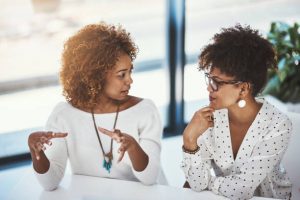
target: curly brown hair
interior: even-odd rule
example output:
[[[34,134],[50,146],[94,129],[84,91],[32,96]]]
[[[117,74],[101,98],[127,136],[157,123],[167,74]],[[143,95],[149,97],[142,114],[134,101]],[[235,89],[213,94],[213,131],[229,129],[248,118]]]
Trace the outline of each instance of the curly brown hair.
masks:
[[[252,29],[248,26],[242,27],[239,23],[233,27],[221,29],[221,33],[216,33],[212,39],[213,43],[209,44],[203,48],[201,53],[199,56],[199,70],[211,70],[214,68],[218,68],[223,73],[227,75],[232,76],[237,80],[250,83],[252,87],[252,95],[255,96],[260,92],[265,85],[267,80],[267,73],[268,69],[277,69],[277,63],[276,54],[270,42],[269,42],[260,35],[257,30]]]
[[[124,53],[130,56],[132,62],[136,57],[138,50],[129,33],[119,25],[119,26],[110,25],[103,22],[96,24],[91,24],[84,27],[71,37],[65,42],[62,57],[62,67],[60,73],[60,80],[63,87],[63,94],[68,102],[70,102],[74,107],[90,109],[96,105],[102,90],[107,72],[113,68],[117,61],[119,56]]]

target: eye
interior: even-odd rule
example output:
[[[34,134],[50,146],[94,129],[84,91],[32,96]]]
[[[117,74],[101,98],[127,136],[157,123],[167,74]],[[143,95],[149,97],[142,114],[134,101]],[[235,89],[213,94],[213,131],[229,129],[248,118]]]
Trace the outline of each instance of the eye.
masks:
[[[212,84],[217,85],[220,83],[216,80],[212,78],[211,79]]]
[[[215,80],[217,79],[212,79],[215,85],[223,85],[223,82],[221,81]]]
[[[119,78],[124,78],[126,75],[126,73],[124,72],[119,72],[118,75]]]

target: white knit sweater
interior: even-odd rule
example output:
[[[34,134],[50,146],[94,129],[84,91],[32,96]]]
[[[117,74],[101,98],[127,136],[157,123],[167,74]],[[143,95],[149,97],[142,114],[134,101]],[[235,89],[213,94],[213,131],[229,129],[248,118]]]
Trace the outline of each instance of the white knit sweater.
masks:
[[[102,165],[103,159],[102,152],[98,141],[94,127],[91,113],[80,110],[65,102],[59,103],[54,109],[48,120],[46,127],[46,131],[63,132],[68,132],[67,138],[60,138],[52,139],[52,146],[47,147],[45,153],[50,162],[50,169],[44,174],[36,173],[39,183],[47,190],[52,190],[56,188],[64,175],[67,159],[69,159],[71,165],[72,173],[77,174],[126,180],[139,181],[145,184],[153,184],[157,182],[157,178],[160,170],[160,162],[162,127],[161,121],[156,107],[150,99],[145,99],[137,104],[125,110],[119,112],[119,116],[117,121],[116,128],[134,137],[149,157],[149,162],[146,168],[141,172],[136,172],[133,168],[129,157],[126,152],[123,159],[120,163],[116,163],[119,156],[118,152],[119,144],[113,141],[113,154],[112,167],[109,174]],[[116,113],[108,113],[104,114],[95,114],[96,125],[112,131]],[[109,152],[110,146],[110,138],[99,131],[105,153]]]

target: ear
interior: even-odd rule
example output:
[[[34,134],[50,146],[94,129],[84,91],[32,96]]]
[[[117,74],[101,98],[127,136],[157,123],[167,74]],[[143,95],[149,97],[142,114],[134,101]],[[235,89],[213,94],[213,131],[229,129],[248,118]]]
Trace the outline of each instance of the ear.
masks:
[[[244,82],[240,84],[240,95],[241,97],[245,97],[249,94],[251,93],[251,84],[247,82]]]

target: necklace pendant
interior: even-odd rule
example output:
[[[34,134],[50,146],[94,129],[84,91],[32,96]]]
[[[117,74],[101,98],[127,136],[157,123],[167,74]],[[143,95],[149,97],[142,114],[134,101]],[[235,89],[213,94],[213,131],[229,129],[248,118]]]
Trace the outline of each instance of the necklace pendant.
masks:
[[[107,163],[106,159],[103,159],[103,166],[108,172],[109,174],[110,172],[110,170],[112,165],[111,161],[108,161]]]
[[[112,159],[113,157],[111,152],[110,152],[106,154],[105,155],[103,161],[103,166],[108,172],[109,174],[110,172],[110,171],[112,164]]]

